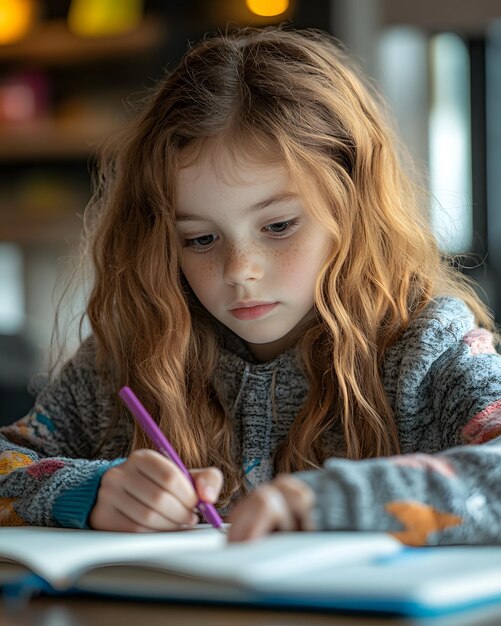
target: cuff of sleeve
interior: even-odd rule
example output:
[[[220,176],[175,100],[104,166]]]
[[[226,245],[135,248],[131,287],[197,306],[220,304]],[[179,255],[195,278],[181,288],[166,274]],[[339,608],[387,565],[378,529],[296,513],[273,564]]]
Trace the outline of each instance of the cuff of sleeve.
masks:
[[[348,530],[352,528],[349,522],[349,502],[345,491],[333,481],[332,476],[325,470],[321,469],[294,473],[294,477],[303,481],[311,488],[315,495],[315,503],[312,513],[312,522],[316,530]]]
[[[110,468],[120,464],[126,460],[124,457],[110,462],[101,464],[97,467],[95,472],[91,475],[82,483],[72,488],[65,490],[55,501],[52,512],[53,517],[56,525],[62,527],[70,528],[89,529],[88,518],[95,503],[102,475]]]

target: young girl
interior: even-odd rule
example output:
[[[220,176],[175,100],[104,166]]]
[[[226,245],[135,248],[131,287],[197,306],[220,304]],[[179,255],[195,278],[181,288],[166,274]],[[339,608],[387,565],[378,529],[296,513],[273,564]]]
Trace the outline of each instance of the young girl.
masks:
[[[501,540],[501,359],[493,346],[493,322],[467,283],[441,256],[422,212],[423,201],[397,162],[396,149],[374,98],[333,40],[323,33],[244,29],[206,39],[189,50],[176,70],[158,85],[145,109],[119,141],[103,155],[98,186],[87,213],[86,234],[91,243],[95,279],[86,311],[93,333],[40,393],[30,414],[2,431],[1,521],[5,525],[34,524],[126,531],[161,531],[197,523],[194,507],[198,497],[215,502],[224,516],[233,509],[230,540],[248,539],[276,529],[339,529],[388,531],[410,544],[480,543]],[[127,383],[153,415],[193,474],[197,493],[171,462],[153,450],[117,397],[118,389]]]

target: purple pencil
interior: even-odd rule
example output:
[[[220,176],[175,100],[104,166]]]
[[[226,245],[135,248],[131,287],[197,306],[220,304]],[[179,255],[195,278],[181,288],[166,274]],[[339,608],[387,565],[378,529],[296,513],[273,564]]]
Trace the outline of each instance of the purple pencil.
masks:
[[[191,484],[195,487],[193,479],[189,472],[174,449],[153,419],[134,393],[129,387],[125,386],[119,390],[119,396],[128,408],[158,451],[172,461],[182,472],[187,477]],[[220,531],[225,532],[223,526],[223,521],[212,504],[199,500],[196,506],[198,510],[207,522]]]

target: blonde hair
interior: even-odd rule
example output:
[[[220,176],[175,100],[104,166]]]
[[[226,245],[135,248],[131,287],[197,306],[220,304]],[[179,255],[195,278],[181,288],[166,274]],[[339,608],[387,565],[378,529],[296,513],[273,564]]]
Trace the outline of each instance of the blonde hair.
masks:
[[[94,284],[86,311],[98,346],[99,366],[113,372],[116,385],[128,384],[138,393],[189,468],[217,465],[224,472],[226,504],[242,487],[238,459],[233,458],[234,435],[221,384],[214,376],[218,352],[218,338],[215,323],[196,300],[180,271],[180,247],[174,226],[175,184],[181,152],[191,147],[196,155],[222,144],[254,154],[264,154],[286,165],[309,209],[330,234],[333,245],[317,280],[315,298],[316,318],[299,342],[298,353],[309,384],[309,395],[275,457],[276,471],[293,471],[319,466],[325,457],[322,442],[327,431],[340,421],[344,432],[347,457],[355,459],[398,453],[399,445],[396,424],[380,378],[385,353],[432,298],[442,294],[457,294],[467,302],[481,325],[492,329],[492,321],[467,281],[442,258],[422,211],[422,195],[400,166],[389,126],[383,119],[377,99],[359,77],[336,42],[330,36],[314,30],[296,32],[272,27],[263,29],[245,28],[207,38],[188,50],[178,67],[161,81],[132,127],[102,154],[100,176],[85,219],[95,271]],[[141,431],[136,428],[131,448],[149,447]],[[127,419],[125,410],[117,405],[117,419]]]

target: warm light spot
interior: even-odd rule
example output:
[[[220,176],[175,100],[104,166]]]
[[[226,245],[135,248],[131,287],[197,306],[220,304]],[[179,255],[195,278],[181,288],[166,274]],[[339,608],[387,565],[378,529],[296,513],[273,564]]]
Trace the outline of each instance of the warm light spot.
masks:
[[[269,17],[279,15],[285,12],[289,7],[289,0],[245,0],[250,11],[257,15]]]
[[[0,0],[0,44],[10,44],[24,37],[30,28],[34,18],[34,5],[33,0]]]
[[[80,36],[91,37],[111,35],[129,31],[137,26],[142,18],[143,0],[122,0],[118,2],[114,0],[72,0],[68,14],[68,25],[71,31]]]

